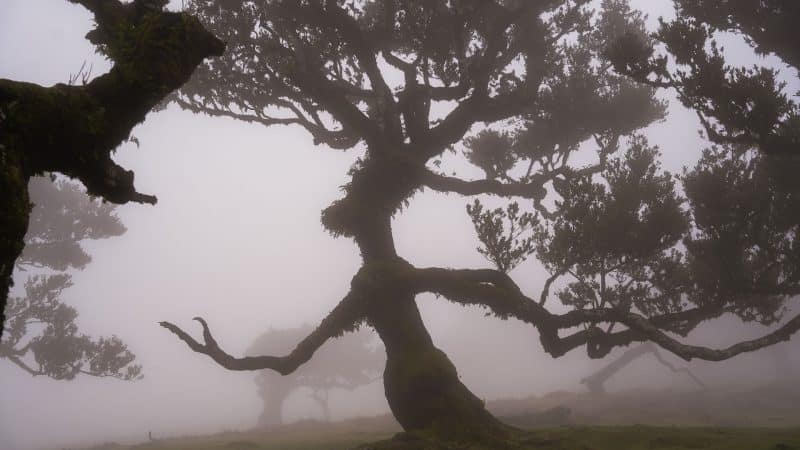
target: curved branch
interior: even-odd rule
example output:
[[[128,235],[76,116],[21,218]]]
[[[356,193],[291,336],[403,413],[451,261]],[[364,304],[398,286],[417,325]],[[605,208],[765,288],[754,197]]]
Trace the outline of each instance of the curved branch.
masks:
[[[656,360],[664,366],[671,370],[674,373],[684,373],[688,376],[699,386],[703,388],[707,387],[703,381],[698,377],[687,367],[682,367],[680,368],[676,367],[665,359],[657,349],[656,347],[650,346],[650,351]]]
[[[458,270],[436,268],[414,269],[412,281],[417,293],[429,292],[444,296],[457,303],[487,307],[496,315],[502,318],[513,317],[531,324],[539,330],[542,343],[546,351],[555,357],[586,343],[590,357],[602,357],[613,347],[636,340],[649,340],[687,361],[696,358],[711,361],[719,361],[729,359],[741,353],[750,352],[787,340],[800,329],[800,313],[777,329],[759,338],[740,342],[723,349],[715,349],[681,343],[663,331],[671,322],[664,320],[651,320],[636,313],[609,308],[571,311],[562,315],[554,315],[533,300],[525,296],[511,278],[501,272],[489,269],[470,270],[466,269]],[[609,335],[596,327],[597,323],[621,323],[631,330]],[[588,329],[565,338],[558,337],[558,330],[581,326],[590,325]]]
[[[306,129],[313,137],[315,145],[322,143],[327,145],[333,149],[342,150],[351,149],[360,139],[344,130],[331,130],[322,125],[311,122],[301,114],[299,110],[294,110],[295,117],[272,117],[257,113],[248,114],[206,105],[175,96],[170,100],[183,109],[196,113],[200,113],[215,117],[227,117],[247,123],[257,123],[265,126],[280,125],[299,125]]]
[[[11,362],[19,367],[26,372],[32,376],[43,376],[47,374],[41,370],[36,370],[32,368],[23,360],[19,357],[14,355],[3,355],[2,357],[6,358]]]
[[[163,321],[159,324],[173,333],[195,352],[207,355],[220,365],[229,370],[248,371],[252,370],[271,369],[283,375],[290,374],[303,364],[311,359],[316,350],[322,346],[328,339],[335,338],[358,327],[364,318],[364,299],[360,297],[350,293],[334,308],[318,327],[299,343],[292,352],[285,356],[261,356],[236,358],[221,349],[212,334],[205,320],[198,316],[193,319],[199,322],[203,329],[203,343],[198,342],[190,335],[172,323]]]

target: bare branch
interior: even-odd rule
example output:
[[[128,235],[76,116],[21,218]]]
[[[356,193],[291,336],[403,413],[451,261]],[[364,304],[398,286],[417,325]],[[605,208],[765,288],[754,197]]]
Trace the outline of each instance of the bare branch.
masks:
[[[224,368],[231,370],[248,371],[252,370],[271,369],[283,375],[290,374],[312,357],[316,350],[320,347],[329,339],[337,337],[356,328],[364,318],[364,299],[360,297],[350,293],[337,305],[313,332],[300,342],[292,352],[285,356],[263,356],[235,358],[221,349],[214,338],[205,320],[199,317],[192,319],[199,322],[203,329],[203,343],[198,342],[190,335],[172,323],[164,321],[159,324],[176,335],[190,347],[195,352],[207,355]]]

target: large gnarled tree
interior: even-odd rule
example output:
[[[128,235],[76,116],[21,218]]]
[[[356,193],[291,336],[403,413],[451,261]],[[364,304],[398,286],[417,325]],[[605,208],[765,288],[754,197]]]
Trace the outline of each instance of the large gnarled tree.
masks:
[[[537,328],[543,348],[554,357],[583,346],[596,359],[615,347],[648,340],[685,359],[722,360],[788,339],[800,326],[797,316],[764,336],[720,350],[685,344],[679,339],[704,321],[731,312],[748,320],[777,321],[782,303],[798,292],[797,199],[797,106],[783,93],[772,70],[728,68],[712,40],[714,28],[749,30],[733,16],[717,24],[684,8],[653,37],[644,32],[642,19],[619,0],[607,0],[595,15],[584,0],[194,0],[188,9],[229,45],[223,58],[208,61],[174,100],[188,110],[268,125],[299,125],[319,143],[335,149],[366,148],[365,156],[354,166],[343,197],[322,212],[322,223],[333,235],[353,238],[364,261],[339,305],[288,355],[237,358],[223,351],[202,318],[203,338],[200,342],[170,322],[161,323],[194,349],[233,371],[269,369],[285,375],[297,370],[327,341],[365,324],[375,328],[386,346],[385,391],[392,412],[405,430],[432,432],[445,439],[459,439],[469,434],[487,439],[505,439],[515,431],[497,421],[460,380],[453,364],[432,342],[414,301],[417,294],[432,293],[460,304],[483,306],[499,317],[519,319]],[[467,196],[494,195],[524,202],[492,218],[478,204],[470,211],[483,233],[484,253],[499,269],[468,270],[415,267],[396,253],[390,220],[424,188]],[[656,151],[634,133],[665,115],[665,106],[653,97],[657,89],[676,89],[681,102],[697,110],[710,140],[717,143],[682,180],[688,201],[679,198],[674,177],[659,170]],[[553,275],[534,299],[523,293],[506,271],[534,251]],[[446,150],[462,147],[468,159],[486,171],[487,179],[467,180],[438,172],[435,163]],[[548,307],[550,285],[563,276],[572,281],[558,296],[571,310],[555,314]],[[576,165],[575,155],[592,147],[595,162]],[[754,32],[750,36],[762,49],[779,52]],[[593,236],[593,225],[609,227],[603,236]]]

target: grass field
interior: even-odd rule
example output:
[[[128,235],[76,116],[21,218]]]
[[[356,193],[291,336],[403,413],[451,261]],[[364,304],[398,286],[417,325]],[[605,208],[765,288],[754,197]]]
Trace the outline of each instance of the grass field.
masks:
[[[741,391],[712,390],[691,392],[657,391],[629,391],[605,395],[562,392],[524,399],[491,402],[487,405],[498,417],[521,428],[531,430],[517,450],[663,450],[676,449],[763,450],[800,450],[800,388],[792,385]],[[400,426],[388,415],[328,423],[309,421],[284,426],[268,431],[228,432],[205,436],[172,438],[130,446],[107,444],[90,447],[91,450],[121,450],[136,449],[169,450],[340,450],[359,448],[369,449],[368,444],[383,441],[376,449],[409,450],[439,450],[443,448],[407,441],[388,441],[400,431]],[[456,447],[467,450],[470,446]]]
[[[528,449],[555,450],[617,450],[621,449],[644,450],[693,449],[744,450],[800,450],[800,428],[789,429],[785,428],[775,429],[761,428],[753,429],[671,427],[632,426],[624,427],[579,427],[566,426],[532,431],[523,448]],[[357,448],[362,445],[390,438],[391,433],[326,430],[315,431],[293,431],[269,433],[227,433],[201,438],[182,438],[144,444],[130,447],[112,445],[96,446],[93,450],[116,450],[139,449],[167,450],[341,450]]]

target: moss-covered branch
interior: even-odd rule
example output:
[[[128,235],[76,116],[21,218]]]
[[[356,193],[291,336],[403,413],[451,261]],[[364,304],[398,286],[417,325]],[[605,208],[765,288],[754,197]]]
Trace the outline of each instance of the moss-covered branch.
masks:
[[[486,307],[494,314],[502,318],[516,318],[532,325],[539,330],[542,344],[545,350],[554,356],[560,356],[575,348],[586,346],[589,357],[603,357],[614,347],[641,341],[650,341],[687,361],[695,358],[710,361],[720,361],[729,359],[741,353],[751,352],[787,340],[800,329],[800,315],[795,316],[773,331],[755,339],[740,342],[723,349],[714,349],[702,346],[684,344],[667,333],[674,322],[684,319],[677,316],[672,320],[666,320],[663,316],[649,318],[637,313],[614,308],[578,309],[559,315],[551,313],[532,299],[524,295],[511,278],[501,272],[493,270],[456,270],[436,268],[425,268],[403,273],[415,287],[415,293],[429,292],[444,296],[450,300],[460,304]],[[629,328],[624,331],[613,333],[602,331],[597,325],[603,323],[617,323]],[[559,336],[559,330],[568,330],[577,327],[587,327],[582,331],[563,338]]]
[[[225,45],[205,29],[197,19],[187,14],[163,11],[163,0],[137,0],[128,4],[113,0],[100,1],[70,0],[81,4],[94,13],[96,26],[86,37],[114,62],[109,72],[82,86],[57,85],[49,87],[18,81],[0,79],[0,185],[3,189],[0,220],[0,311],[4,307],[12,281],[11,274],[15,260],[20,254],[30,208],[26,188],[29,178],[44,172],[57,172],[82,181],[89,193],[115,203],[137,202],[154,204],[157,198],[136,192],[133,172],[120,167],[111,158],[111,152],[128,138],[133,127],[144,120],[147,113],[171,92],[186,82],[194,70],[205,58],[222,54]]]

